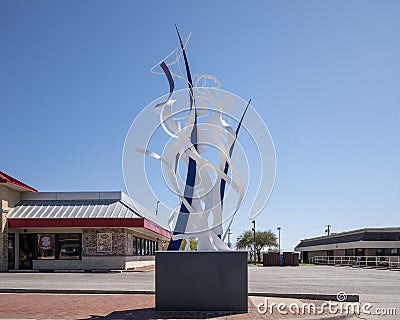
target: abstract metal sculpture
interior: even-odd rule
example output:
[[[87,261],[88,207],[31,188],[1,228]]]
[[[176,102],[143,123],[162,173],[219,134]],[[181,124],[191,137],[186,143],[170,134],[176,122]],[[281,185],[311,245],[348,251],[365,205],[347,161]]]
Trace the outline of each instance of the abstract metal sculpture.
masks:
[[[192,77],[185,49],[190,34],[183,42],[177,27],[179,46],[151,70],[154,74],[165,74],[169,84],[169,94],[155,105],[155,109],[159,116],[159,125],[170,138],[161,155],[148,149],[135,146],[136,152],[161,161],[168,184],[179,197],[179,203],[169,216],[168,223],[173,235],[167,250],[179,250],[183,240],[193,236],[198,239],[198,250],[230,250],[224,242],[225,237],[236,213],[242,204],[245,194],[245,186],[232,161],[234,147],[251,101],[244,105],[241,99],[219,88],[220,84],[217,78],[208,74]],[[268,130],[265,126],[260,129],[261,136],[271,143],[266,147],[258,147],[261,153],[271,153],[271,145],[273,154],[269,164],[275,174],[275,158],[273,146]],[[273,186],[274,176],[266,184],[262,182],[264,173],[260,170],[261,181],[258,188],[266,186],[264,193],[265,202],[254,210],[257,214],[266,203]],[[235,194],[235,203],[229,213],[223,219],[224,203],[228,191]],[[176,81],[181,81],[186,89],[176,90]],[[184,58],[185,76],[181,70],[180,61]],[[224,234],[222,224],[228,222],[228,228]],[[181,178],[179,174],[183,167],[186,174]],[[236,111],[236,116],[232,118],[232,110]],[[236,129],[231,128],[236,121]],[[257,113],[251,107],[253,115]],[[229,203],[232,204],[232,196]]]

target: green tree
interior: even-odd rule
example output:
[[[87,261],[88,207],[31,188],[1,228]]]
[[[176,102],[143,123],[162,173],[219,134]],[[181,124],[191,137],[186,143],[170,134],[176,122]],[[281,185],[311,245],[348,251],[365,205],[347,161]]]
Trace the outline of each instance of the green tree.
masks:
[[[278,246],[277,242],[277,238],[275,234],[271,231],[256,231],[256,243],[255,248],[257,256],[258,262],[261,263],[261,252],[265,247],[270,248],[275,248]],[[253,231],[249,230],[240,235],[236,244],[237,249],[246,249],[253,253],[254,251],[254,235]]]
[[[197,251],[198,244],[198,240],[194,237],[190,237],[189,239],[190,245],[190,250],[193,251]],[[181,244],[179,250],[185,250],[187,242],[187,240],[185,239],[183,239]],[[169,243],[169,241],[168,241],[163,244],[163,250],[167,250]]]
[[[198,240],[194,237],[189,237],[190,246],[190,250],[193,251],[197,251],[198,244]],[[187,239],[183,239],[180,248],[180,250],[185,250],[187,243]]]

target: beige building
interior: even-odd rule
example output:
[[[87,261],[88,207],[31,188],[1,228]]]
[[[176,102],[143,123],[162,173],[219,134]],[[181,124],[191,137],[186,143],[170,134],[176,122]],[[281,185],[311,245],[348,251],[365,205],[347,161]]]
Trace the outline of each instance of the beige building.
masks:
[[[301,240],[294,250],[300,252],[303,263],[311,262],[316,263],[341,264],[358,264],[360,265],[379,264],[379,262],[393,262],[396,266],[399,264],[400,248],[400,227],[393,227],[391,228],[368,228],[349,231],[318,237]]]
[[[39,192],[9,176],[1,173],[2,226],[0,247],[1,253],[0,267],[2,271],[20,269],[47,270],[93,270],[128,269],[134,267],[138,261],[154,260],[155,251],[161,248],[162,242],[170,240],[170,233],[166,230],[141,214],[145,209],[128,196],[122,192]]]
[[[0,238],[0,271],[4,271],[8,270],[8,229],[7,216],[10,211],[15,207],[20,200],[22,192],[37,192],[37,190],[6,174],[0,171]]]

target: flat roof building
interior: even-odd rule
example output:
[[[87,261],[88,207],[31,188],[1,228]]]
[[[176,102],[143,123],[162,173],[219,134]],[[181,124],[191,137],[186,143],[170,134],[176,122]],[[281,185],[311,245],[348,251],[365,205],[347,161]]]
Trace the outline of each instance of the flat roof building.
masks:
[[[155,251],[161,249],[162,242],[170,240],[170,232],[142,215],[145,209],[123,192],[38,192],[8,175],[9,182],[0,183],[1,215],[0,270],[28,269],[41,270],[51,270],[60,269],[64,270],[123,269],[128,269],[132,267],[139,261],[154,260]],[[2,172],[0,177],[6,176]]]
[[[360,264],[375,261],[376,263],[389,260],[395,263],[399,261],[400,251],[400,227],[391,227],[389,228],[367,228],[332,234],[324,236],[301,240],[294,250],[301,253],[301,258],[304,263],[312,262],[313,263],[346,264]]]

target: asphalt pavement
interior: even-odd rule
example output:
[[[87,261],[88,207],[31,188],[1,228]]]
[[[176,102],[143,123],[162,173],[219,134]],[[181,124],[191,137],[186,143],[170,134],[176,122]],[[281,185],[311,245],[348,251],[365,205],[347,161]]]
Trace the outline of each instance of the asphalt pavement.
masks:
[[[336,294],[340,292],[348,294],[358,294],[362,303],[370,303],[377,307],[389,307],[396,308],[397,316],[393,317],[385,316],[384,319],[400,319],[400,272],[388,270],[361,269],[346,267],[322,266],[302,266],[298,267],[249,267],[249,293],[283,294],[302,293]],[[95,290],[118,291],[136,291],[151,292],[155,290],[155,271],[148,272],[98,273],[0,273],[0,290],[25,289],[58,290]],[[372,315],[371,316],[366,319],[375,319]],[[380,315],[377,319],[383,319]]]

